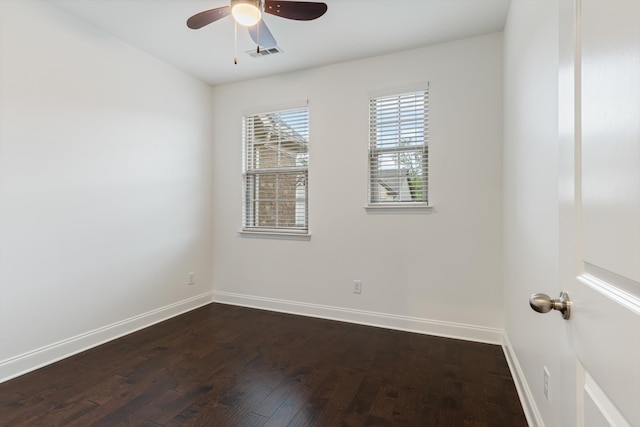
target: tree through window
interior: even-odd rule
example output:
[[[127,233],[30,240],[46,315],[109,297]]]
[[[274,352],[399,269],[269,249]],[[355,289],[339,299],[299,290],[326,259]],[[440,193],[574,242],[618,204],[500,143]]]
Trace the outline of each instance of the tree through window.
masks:
[[[244,166],[243,170],[244,184],[243,229],[251,231],[266,231],[271,230],[297,232],[308,232],[308,147],[309,143],[308,108],[299,109],[245,116],[243,120],[243,148]]]
[[[419,204],[424,205],[428,204],[428,89],[404,94],[374,98],[370,99],[369,176],[369,204]]]

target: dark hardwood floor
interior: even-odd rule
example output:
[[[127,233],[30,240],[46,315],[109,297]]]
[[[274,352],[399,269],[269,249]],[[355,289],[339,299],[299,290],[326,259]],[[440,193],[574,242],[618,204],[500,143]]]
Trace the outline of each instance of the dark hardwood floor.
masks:
[[[527,426],[501,347],[489,345],[218,304],[211,304],[4,383],[0,385],[0,426],[376,426]]]

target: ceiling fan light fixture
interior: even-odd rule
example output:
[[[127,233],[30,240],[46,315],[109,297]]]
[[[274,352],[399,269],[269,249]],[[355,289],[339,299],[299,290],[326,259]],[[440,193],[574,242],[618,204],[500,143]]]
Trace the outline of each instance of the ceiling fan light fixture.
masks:
[[[256,25],[260,21],[261,17],[260,0],[237,0],[232,2],[231,13],[238,24],[249,27]]]

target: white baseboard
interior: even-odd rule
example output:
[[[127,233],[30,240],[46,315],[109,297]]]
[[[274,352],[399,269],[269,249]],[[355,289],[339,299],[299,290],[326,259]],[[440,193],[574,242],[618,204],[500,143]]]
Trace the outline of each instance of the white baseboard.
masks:
[[[529,427],[543,427],[545,426],[532,394],[513,348],[508,337],[505,332],[504,337],[503,350],[515,384]]]
[[[213,296],[215,302],[306,316],[347,322],[365,325],[458,339],[494,344],[502,344],[504,331],[502,329],[492,328],[397,315],[338,307],[261,297],[242,294],[214,291]]]
[[[81,334],[11,358],[0,361],[0,383],[24,374],[86,350],[176,316],[207,304],[213,302],[213,292],[208,292],[134,317]]]

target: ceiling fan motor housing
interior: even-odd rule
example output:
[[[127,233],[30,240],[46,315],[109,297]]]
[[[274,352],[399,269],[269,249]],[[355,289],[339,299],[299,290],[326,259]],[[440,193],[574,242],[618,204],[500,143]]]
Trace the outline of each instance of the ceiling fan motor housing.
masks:
[[[260,9],[261,9],[262,4],[261,6],[262,1],[260,0],[230,0],[230,4],[231,8],[238,4],[248,4]]]
[[[250,27],[260,21],[262,13],[262,0],[231,0],[230,3],[231,12],[234,18],[239,24]]]

